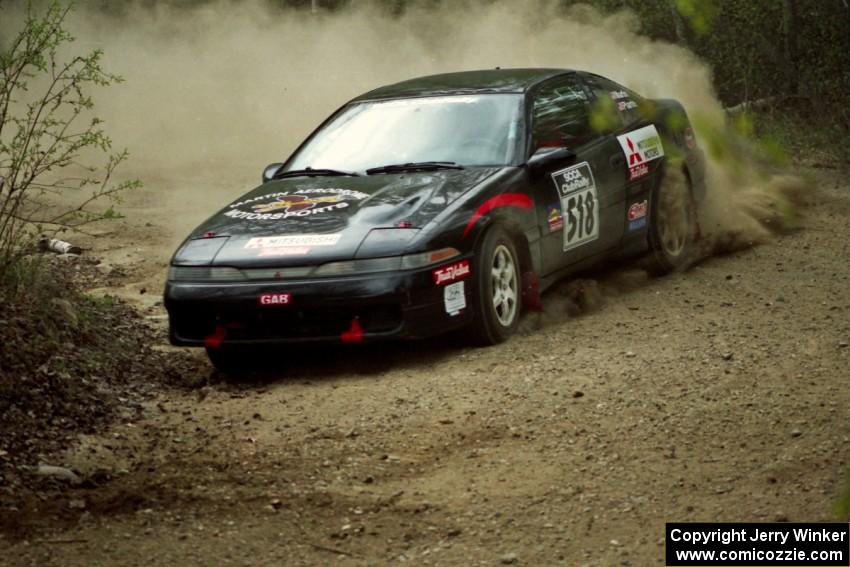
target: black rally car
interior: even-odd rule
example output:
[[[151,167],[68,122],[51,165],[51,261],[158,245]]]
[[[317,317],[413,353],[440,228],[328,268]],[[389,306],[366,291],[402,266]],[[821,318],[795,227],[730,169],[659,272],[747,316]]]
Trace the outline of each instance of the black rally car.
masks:
[[[323,123],[286,162],[267,166],[262,184],[213,215],[189,236],[172,258],[165,293],[173,344],[206,347],[213,362],[222,368],[237,360],[242,346],[310,341],[360,342],[395,337],[422,337],[464,327],[479,344],[504,341],[516,329],[522,309],[538,307],[540,292],[559,278],[605,260],[648,253],[654,271],[665,272],[683,266],[697,232],[695,212],[704,194],[703,161],[684,109],[677,101],[645,99],[619,84],[592,73],[555,69],[497,69],[423,77],[376,89],[347,103]]]

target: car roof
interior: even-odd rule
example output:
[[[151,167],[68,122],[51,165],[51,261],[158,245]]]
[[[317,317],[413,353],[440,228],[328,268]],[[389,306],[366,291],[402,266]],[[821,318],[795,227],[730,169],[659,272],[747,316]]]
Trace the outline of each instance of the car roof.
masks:
[[[495,93],[524,93],[535,85],[552,77],[571,72],[567,69],[540,68],[478,70],[424,76],[381,87],[355,98],[352,102],[369,100],[462,94]]]

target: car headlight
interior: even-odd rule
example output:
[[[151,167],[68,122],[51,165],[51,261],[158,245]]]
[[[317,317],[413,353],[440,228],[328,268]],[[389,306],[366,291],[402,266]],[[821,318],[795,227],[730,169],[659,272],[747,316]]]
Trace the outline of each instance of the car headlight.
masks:
[[[192,239],[185,242],[177,252],[173,260],[182,265],[193,265],[197,266],[202,265],[209,264],[222,248],[228,241],[229,237],[216,237],[218,236]]]
[[[416,269],[443,262],[452,258],[459,256],[460,252],[454,248],[450,247],[423,253],[406,255],[402,257],[402,264],[401,269]]]
[[[442,262],[460,255],[459,251],[454,248],[444,248],[438,250],[402,256],[389,257],[370,259],[363,259],[330,263],[319,266],[313,275],[320,276],[334,276],[417,269]]]
[[[334,262],[321,265],[315,271],[315,276],[336,276],[378,272],[393,271],[401,269],[402,256],[393,257]]]

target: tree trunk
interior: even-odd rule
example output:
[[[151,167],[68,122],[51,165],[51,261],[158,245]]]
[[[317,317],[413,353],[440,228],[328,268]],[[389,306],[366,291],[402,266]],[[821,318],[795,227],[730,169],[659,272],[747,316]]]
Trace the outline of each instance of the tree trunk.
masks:
[[[669,0],[669,4],[671,11],[674,23],[677,42],[682,45],[687,45],[688,41],[687,40],[686,25],[676,5],[676,0]]]
[[[797,95],[799,90],[799,85],[796,60],[797,46],[797,11],[796,0],[782,0],[782,16],[783,56],[784,66],[786,73],[786,94],[791,95]]]

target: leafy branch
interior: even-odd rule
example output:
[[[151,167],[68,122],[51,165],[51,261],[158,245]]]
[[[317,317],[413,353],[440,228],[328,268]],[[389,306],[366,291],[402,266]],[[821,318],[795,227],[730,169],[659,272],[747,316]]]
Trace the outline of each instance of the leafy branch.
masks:
[[[42,230],[58,231],[77,228],[99,220],[118,217],[112,206],[123,192],[141,186],[138,180],[114,182],[115,169],[129,157],[126,150],[113,152],[111,140],[104,130],[102,119],[92,115],[95,105],[88,91],[122,82],[123,78],[102,69],[103,52],[97,49],[83,55],[63,57],[62,52],[75,39],[63,27],[72,6],[53,0],[42,13],[37,13],[30,2],[21,30],[0,54],[0,277],[22,254]],[[81,157],[99,153],[106,156],[106,163],[100,167],[88,165]],[[59,206],[57,198],[73,192],[83,193],[72,197],[76,204]]]

